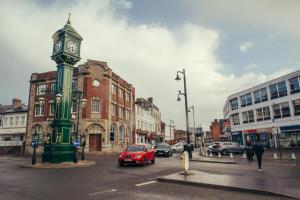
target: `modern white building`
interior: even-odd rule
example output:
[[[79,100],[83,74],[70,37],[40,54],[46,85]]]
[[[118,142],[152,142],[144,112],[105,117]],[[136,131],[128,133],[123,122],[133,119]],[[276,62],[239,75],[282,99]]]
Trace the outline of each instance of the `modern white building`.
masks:
[[[155,143],[156,135],[156,131],[155,133],[156,127],[155,118],[153,110],[150,102],[142,98],[138,98],[136,101],[136,107],[135,105],[136,111],[136,138],[136,143]]]
[[[232,140],[245,145],[249,140],[251,142],[255,140],[259,137],[267,147],[277,147],[280,143],[280,147],[289,148],[300,147],[300,70],[294,72],[264,83],[231,95],[228,97],[224,106],[224,118],[230,120],[230,131]]]
[[[18,151],[21,151],[21,148],[25,139],[26,127],[27,118],[28,106],[24,104],[22,104],[21,100],[15,98],[12,102],[12,105],[0,105],[0,150],[1,150],[0,154],[6,153],[10,153],[7,151],[14,150],[14,147],[18,147]]]

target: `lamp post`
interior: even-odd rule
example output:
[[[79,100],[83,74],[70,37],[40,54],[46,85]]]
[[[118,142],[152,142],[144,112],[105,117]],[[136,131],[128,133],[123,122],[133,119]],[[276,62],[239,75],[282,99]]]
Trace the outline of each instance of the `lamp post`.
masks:
[[[85,160],[84,149],[86,145],[85,136],[84,132],[81,137],[82,137],[82,151],[81,160]]]
[[[196,135],[195,122],[194,110],[194,106],[190,106],[192,107],[189,107],[189,112],[191,108],[193,111],[193,118],[194,132],[194,137],[195,149],[197,147],[196,144],[197,146],[196,141]]]
[[[84,107],[86,103],[87,100],[83,98],[82,97],[82,93],[83,95],[82,91],[76,90],[77,91],[73,91],[73,100],[76,101],[77,111],[77,115],[76,132],[75,139],[76,143],[78,141],[79,127],[79,119],[80,107],[81,109],[80,105],[82,105],[82,107]],[[74,146],[74,163],[77,163],[78,161],[78,150],[76,146]]]
[[[173,126],[171,125],[175,123],[174,122],[173,120],[170,120],[169,127],[170,131],[170,135],[169,144],[170,142],[172,137],[171,136],[171,129]]]
[[[189,159],[192,159],[192,154],[190,144],[189,126],[188,113],[188,106],[187,93],[186,80],[185,69],[182,70],[184,71],[177,71],[177,75],[175,79],[177,81],[181,80],[181,79],[179,75],[180,72],[183,76],[184,86],[184,91],[183,93],[179,90],[177,101],[181,101],[180,96],[181,95],[183,95],[185,99],[185,108],[186,124],[187,140],[187,150],[189,155]]]

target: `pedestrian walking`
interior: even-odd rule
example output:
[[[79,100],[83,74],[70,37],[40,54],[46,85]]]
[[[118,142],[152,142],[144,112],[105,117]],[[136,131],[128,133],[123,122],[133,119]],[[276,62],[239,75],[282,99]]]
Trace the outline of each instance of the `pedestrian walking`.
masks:
[[[263,147],[262,143],[259,138],[258,138],[256,142],[254,143],[253,148],[255,154],[257,158],[258,166],[259,169],[257,170],[260,172],[262,172],[261,163],[262,163],[262,159],[264,151],[264,147]]]

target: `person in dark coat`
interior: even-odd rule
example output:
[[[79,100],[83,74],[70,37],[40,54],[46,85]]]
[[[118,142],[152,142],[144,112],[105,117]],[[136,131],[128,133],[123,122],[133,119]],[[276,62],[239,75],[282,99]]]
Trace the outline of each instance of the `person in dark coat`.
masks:
[[[260,140],[259,141],[259,137],[255,143],[254,142],[253,149],[255,154],[257,158],[259,171],[260,172],[262,171],[261,167],[263,152],[264,154],[264,148]]]

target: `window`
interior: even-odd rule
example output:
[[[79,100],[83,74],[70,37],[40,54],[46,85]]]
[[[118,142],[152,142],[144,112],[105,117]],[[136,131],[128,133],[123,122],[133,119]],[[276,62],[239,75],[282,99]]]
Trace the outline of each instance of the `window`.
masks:
[[[254,91],[254,94],[255,104],[258,103],[265,102],[263,101],[268,101],[267,88],[264,88],[256,91]]]
[[[117,116],[117,105],[112,103],[111,106],[111,111],[113,116]]]
[[[14,124],[14,118],[12,117],[9,118],[9,124],[11,128]]]
[[[78,86],[78,84],[77,80],[73,79],[72,82],[72,90],[77,90]]]
[[[251,93],[247,93],[249,94],[246,94],[240,97],[241,101],[241,107],[246,107],[244,106],[252,105],[252,97]]]
[[[121,126],[120,125],[118,135],[118,139],[119,143],[122,143],[123,141],[123,132],[124,128]]]
[[[56,84],[57,83],[54,82],[50,83],[50,89],[51,93],[54,93],[56,89]]]
[[[126,92],[126,97],[125,98],[128,103],[130,100],[130,93]]]
[[[32,140],[33,140],[35,139],[38,143],[42,143],[43,141],[43,129],[41,125],[37,125],[33,127],[32,132],[33,130],[32,135]]]
[[[274,99],[288,95],[287,94],[287,90],[286,86],[285,81],[282,81],[282,82],[270,86],[271,95],[271,99]]]
[[[297,93],[300,92],[299,77],[295,77],[290,79],[289,80],[291,92],[291,94]]]
[[[121,107],[119,107],[119,116],[120,118],[124,118],[124,115],[125,109]]]
[[[49,115],[54,115],[54,111],[55,107],[54,109],[54,103],[50,103],[49,106],[50,107],[49,110]]]
[[[99,113],[100,111],[100,100],[98,99],[92,99],[92,112],[95,113]]]
[[[117,95],[117,86],[114,84],[112,84],[112,93],[113,95]]]
[[[5,116],[3,126],[8,126],[8,118],[6,117]]]
[[[254,122],[254,115],[253,110],[248,110],[250,111],[246,111],[242,113],[243,123],[245,124]]]
[[[19,116],[16,116],[15,119],[15,126],[18,127],[19,127],[20,123],[19,125]]]
[[[25,116],[22,116],[21,119],[21,126],[25,126]]]
[[[72,101],[72,105],[71,109],[72,113],[76,113],[77,111],[77,102],[78,101],[74,100]]]
[[[119,89],[119,96],[121,99],[125,99],[124,92],[124,90],[123,89]]]
[[[269,107],[265,107],[257,109],[256,110],[256,115],[257,121],[271,120],[270,119],[270,112]]]
[[[44,105],[35,105],[35,116],[43,116],[44,114]]]
[[[126,118],[126,120],[130,120],[130,111],[126,109],[125,113],[126,112],[125,114]]]
[[[293,101],[294,111],[294,115],[300,115],[300,99]]]
[[[3,123],[2,122],[3,119],[1,115],[0,118],[0,125],[1,127]]]
[[[45,94],[46,88],[46,84],[41,84],[37,86],[37,95],[41,95]]]
[[[235,99],[230,100],[231,110],[235,110],[238,109],[238,103],[237,98],[233,98]]]
[[[116,126],[115,125],[111,125],[110,136],[110,142],[114,142],[115,140],[115,136]]]
[[[273,111],[274,119],[281,118],[290,117],[290,113],[289,104],[288,102],[283,102],[285,103],[278,104],[274,104],[273,107]]]
[[[239,114],[237,113],[235,114],[234,114],[230,117],[232,117],[232,121],[234,125],[240,125],[240,123]]]

